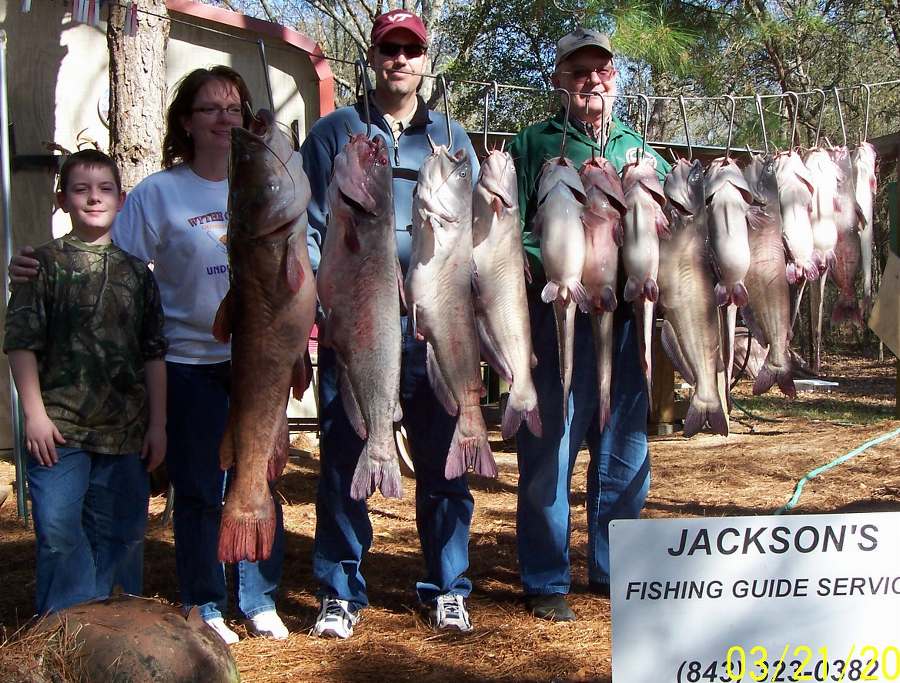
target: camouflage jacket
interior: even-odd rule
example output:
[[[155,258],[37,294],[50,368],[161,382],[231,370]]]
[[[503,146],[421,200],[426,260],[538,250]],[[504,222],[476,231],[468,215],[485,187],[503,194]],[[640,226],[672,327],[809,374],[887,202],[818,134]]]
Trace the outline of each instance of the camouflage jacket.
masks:
[[[148,417],[144,362],[165,357],[167,343],[162,331],[164,320],[155,278],[144,263],[114,245],[89,245],[70,234],[39,247],[35,256],[40,263],[39,275],[28,283],[13,284],[5,325],[4,351],[29,350],[36,354],[43,402],[48,415],[64,437],[68,446],[109,454],[137,452],[141,447]]]

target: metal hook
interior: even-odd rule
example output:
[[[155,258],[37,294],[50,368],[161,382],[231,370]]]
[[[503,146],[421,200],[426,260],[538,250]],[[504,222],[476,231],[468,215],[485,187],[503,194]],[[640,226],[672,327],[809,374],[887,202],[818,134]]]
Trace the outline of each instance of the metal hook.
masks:
[[[496,105],[498,100],[499,88],[497,81],[493,81],[491,85],[485,86],[484,103],[484,113],[483,136],[483,147],[487,155],[488,137],[489,102],[490,89],[493,88],[494,100],[494,104]]]
[[[606,109],[607,104],[605,95],[600,95],[601,99],[601,121],[599,143],[601,154],[605,153],[606,142],[611,122],[607,120]]]
[[[814,147],[818,147],[819,140],[821,132],[822,125],[827,97],[823,89],[815,89],[813,92],[819,93],[822,99],[820,104],[819,113],[814,142]]]
[[[767,156],[770,152],[769,142],[766,129],[763,105],[761,96],[758,93],[755,97],[756,108],[759,116],[764,145],[764,151]]]
[[[565,148],[567,137],[567,133],[569,125],[569,120],[571,104],[571,93],[567,90],[560,88],[555,88],[556,91],[564,94],[566,98],[565,115],[559,155],[560,158],[565,158]]]
[[[864,120],[864,125],[860,142],[861,144],[867,141],[870,110],[871,86],[867,84],[861,84],[861,86],[864,90],[866,94]]]
[[[782,97],[786,96],[793,102],[793,110],[790,136],[788,144],[788,150],[791,150],[794,146],[794,140],[796,132],[796,128],[799,109],[799,97],[797,93],[793,91],[785,91],[782,95]]]
[[[833,86],[833,90],[837,111],[841,128],[843,142],[843,146],[846,147],[847,143],[846,129],[841,106],[839,91],[837,86]]]
[[[448,150],[452,149],[452,141],[451,120],[449,108],[449,101],[448,90],[445,75],[441,74],[438,77],[442,90],[442,96],[444,105],[446,121],[446,126],[448,145]]]
[[[638,97],[644,105],[644,116],[642,130],[642,137],[641,158],[642,160],[646,153],[647,133],[649,127],[650,109],[650,102],[648,97],[644,94],[637,94]]]
[[[366,63],[362,52],[358,47],[359,57],[355,64],[355,68],[359,82],[363,88],[362,98],[366,125],[366,134],[367,138],[371,138],[371,131],[372,127],[369,100],[370,83],[368,77]]]
[[[726,163],[729,159],[732,141],[736,104],[736,100],[734,96],[730,95],[725,95],[725,98],[728,99],[731,105],[729,125],[725,155]]]
[[[678,96],[679,105],[683,121],[684,130],[685,132],[688,155],[688,161],[693,161],[692,145],[691,145],[689,129],[686,113],[685,103],[683,94]]]

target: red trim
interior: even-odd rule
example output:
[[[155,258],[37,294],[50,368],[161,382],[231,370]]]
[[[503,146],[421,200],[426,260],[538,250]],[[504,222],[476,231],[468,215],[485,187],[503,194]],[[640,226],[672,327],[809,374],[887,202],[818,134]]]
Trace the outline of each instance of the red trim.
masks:
[[[334,77],[327,60],[319,45],[310,38],[292,29],[221,8],[188,0],[165,0],[168,11],[178,13],[245,30],[282,41],[297,48],[307,56],[313,67],[319,86],[319,115],[323,116],[334,110]]]

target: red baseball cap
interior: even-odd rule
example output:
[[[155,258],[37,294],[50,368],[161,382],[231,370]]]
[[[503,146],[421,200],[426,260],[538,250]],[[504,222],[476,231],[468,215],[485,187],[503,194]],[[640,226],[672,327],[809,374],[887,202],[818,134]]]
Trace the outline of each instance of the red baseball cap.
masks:
[[[399,29],[404,29],[412,33],[426,46],[428,39],[428,35],[424,23],[417,15],[402,9],[395,9],[377,16],[373,24],[371,34],[371,45],[378,45],[389,32]]]

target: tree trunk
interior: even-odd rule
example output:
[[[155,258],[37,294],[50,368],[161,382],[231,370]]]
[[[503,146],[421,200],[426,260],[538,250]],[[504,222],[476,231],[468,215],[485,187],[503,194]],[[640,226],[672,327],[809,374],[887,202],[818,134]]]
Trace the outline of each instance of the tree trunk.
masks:
[[[900,53],[900,4],[895,0],[882,0],[882,5],[884,12],[886,21],[891,29],[896,48]]]
[[[124,3],[111,3],[107,34],[109,54],[109,106],[110,154],[119,166],[122,175],[123,189],[129,190],[142,179],[161,167],[166,97],[166,49],[169,33],[169,20],[152,15],[167,16],[165,0],[144,0],[139,7],[153,14],[139,13],[138,35],[130,36],[123,33],[125,9]]]

